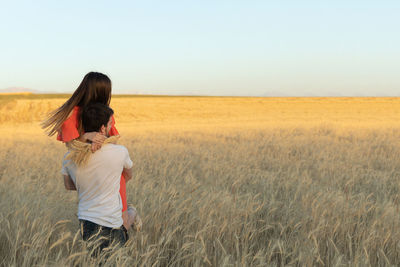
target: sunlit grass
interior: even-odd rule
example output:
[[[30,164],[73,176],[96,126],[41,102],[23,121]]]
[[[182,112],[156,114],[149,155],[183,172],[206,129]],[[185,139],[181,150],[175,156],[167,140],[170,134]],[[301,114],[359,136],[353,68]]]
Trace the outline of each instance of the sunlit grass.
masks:
[[[136,206],[143,217],[144,228],[142,233],[131,233],[131,239],[125,248],[115,251],[107,261],[108,265],[205,266],[243,265],[300,266],[378,266],[397,265],[400,261],[399,243],[400,237],[400,159],[400,128],[396,120],[399,99],[386,99],[356,99],[353,106],[333,99],[279,99],[275,100],[250,98],[200,99],[116,99],[111,103],[117,114],[118,128],[122,135],[121,143],[129,149],[134,163],[134,178],[128,184],[128,201]],[[0,208],[0,265],[28,266],[37,265],[97,265],[101,259],[91,259],[78,231],[76,193],[65,191],[59,171],[65,146],[44,135],[36,123],[27,123],[24,118],[39,118],[40,115],[21,115],[21,119],[12,123],[4,123],[0,131]],[[62,103],[63,99],[26,102],[17,109],[22,109],[27,105],[38,114]]]

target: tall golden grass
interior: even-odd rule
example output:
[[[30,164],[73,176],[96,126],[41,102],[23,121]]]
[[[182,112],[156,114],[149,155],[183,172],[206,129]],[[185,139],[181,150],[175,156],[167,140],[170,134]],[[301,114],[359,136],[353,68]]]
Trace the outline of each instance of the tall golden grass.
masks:
[[[393,98],[349,98],[339,99],[313,98],[153,98],[113,98],[112,105],[116,113],[117,126],[122,136],[121,143],[128,148],[134,163],[134,177],[127,185],[128,201],[136,206],[143,218],[144,228],[140,233],[131,232],[127,246],[112,253],[104,265],[171,266],[395,266],[400,263],[400,195],[400,126],[397,117],[400,100]],[[65,192],[59,170],[66,146],[44,135],[37,122],[47,111],[56,107],[65,100],[17,100],[1,107],[0,172],[0,266],[60,265],[97,266],[104,258],[92,258],[88,256],[88,248],[81,240],[78,229],[76,192]]]

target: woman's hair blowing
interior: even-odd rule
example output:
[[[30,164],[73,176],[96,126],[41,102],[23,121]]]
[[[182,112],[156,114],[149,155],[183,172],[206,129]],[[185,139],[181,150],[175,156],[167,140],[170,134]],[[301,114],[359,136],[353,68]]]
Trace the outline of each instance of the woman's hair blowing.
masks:
[[[90,72],[85,75],[82,81],[78,87],[69,99],[60,107],[53,111],[49,113],[46,120],[41,123],[42,128],[46,130],[47,134],[50,136],[54,135],[61,127],[63,123],[68,117],[74,107],[77,106],[81,108],[80,111],[88,105],[94,103],[100,103],[108,106],[110,104],[111,96],[111,80],[104,74],[97,72]],[[81,119],[79,115],[79,128],[81,128]]]

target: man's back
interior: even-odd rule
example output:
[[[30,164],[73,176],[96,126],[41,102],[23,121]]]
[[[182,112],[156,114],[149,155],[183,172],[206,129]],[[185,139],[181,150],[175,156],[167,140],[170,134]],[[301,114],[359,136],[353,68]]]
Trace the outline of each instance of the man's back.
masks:
[[[124,146],[112,144],[106,144],[99,150],[93,153],[85,166],[77,166],[68,160],[63,161],[63,173],[69,175],[75,184],[79,196],[78,215],[79,219],[83,220],[87,220],[103,226],[114,228],[115,227],[120,227],[123,223],[121,215],[122,204],[119,192],[121,174],[124,168],[129,169],[132,167],[132,162],[130,159],[128,151]]]

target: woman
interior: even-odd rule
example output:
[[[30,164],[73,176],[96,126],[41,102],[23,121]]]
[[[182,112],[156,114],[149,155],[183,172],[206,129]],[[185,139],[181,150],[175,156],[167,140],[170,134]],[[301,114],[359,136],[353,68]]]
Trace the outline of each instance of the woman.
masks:
[[[57,140],[64,142],[69,148],[69,143],[76,139],[85,142],[89,140],[92,142],[92,153],[100,149],[106,137],[99,133],[94,132],[84,133],[81,124],[81,116],[80,112],[88,105],[94,103],[100,103],[109,106],[111,98],[111,80],[104,74],[96,72],[90,72],[84,76],[81,83],[69,99],[59,108],[49,113],[48,117],[42,124],[42,128],[44,128],[49,136],[53,136],[57,132]],[[120,193],[123,207],[121,211],[125,229],[129,229],[134,222],[137,231],[141,228],[141,223],[140,219],[136,212],[135,208],[127,206],[126,189],[125,177],[121,174],[120,189]],[[115,127],[115,121],[112,115],[112,126],[109,135],[113,136],[120,135]]]

